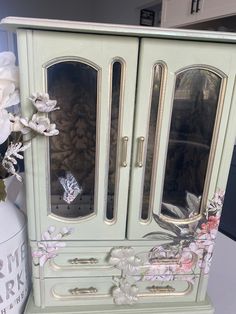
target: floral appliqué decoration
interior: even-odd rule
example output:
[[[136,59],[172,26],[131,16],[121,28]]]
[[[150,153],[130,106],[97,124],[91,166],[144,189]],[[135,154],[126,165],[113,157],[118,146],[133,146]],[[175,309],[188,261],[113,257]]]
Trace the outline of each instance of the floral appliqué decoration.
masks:
[[[115,286],[112,291],[114,303],[119,304],[132,304],[138,301],[138,287],[132,282],[137,282],[142,280],[155,281],[163,281],[184,280],[193,283],[195,279],[194,270],[197,264],[204,274],[208,273],[211,262],[216,234],[219,224],[221,210],[223,205],[224,195],[224,191],[219,191],[214,194],[213,198],[209,203],[203,218],[196,222],[185,225],[174,225],[163,220],[153,213],[153,216],[156,222],[164,229],[171,231],[173,233],[159,232],[153,232],[143,236],[146,238],[160,240],[165,240],[165,244],[155,246],[148,252],[140,253],[136,254],[134,248],[130,247],[118,247],[111,250],[108,263],[121,270],[121,277],[115,279]],[[199,205],[200,199],[193,195],[188,194],[187,197],[189,206]]]
[[[114,278],[115,287],[113,287],[112,292],[113,299],[115,304],[121,305],[126,304],[131,305],[137,302],[138,300],[138,289],[136,285],[132,284],[125,278]]]
[[[22,127],[21,126],[21,131],[23,134],[27,134],[30,132],[32,132],[36,134],[40,134],[48,137],[52,136],[57,135],[59,134],[59,130],[56,129],[56,124],[51,122],[49,118],[45,116],[45,113],[47,113],[60,109],[59,107],[56,107],[57,102],[58,101],[49,99],[49,95],[46,93],[42,93],[36,92],[38,93],[33,93],[31,98],[29,98],[37,111],[29,120],[28,116],[27,118],[20,118],[19,121]]]
[[[30,147],[30,141],[34,136],[38,135],[51,136],[56,135],[60,132],[56,129],[56,125],[50,121],[46,114],[52,111],[59,109],[59,107],[56,107],[57,101],[50,99],[48,93],[34,93],[29,99],[32,103],[36,111],[31,118],[25,118],[20,115],[20,107],[19,70],[15,63],[16,63],[16,56],[10,51],[0,52],[0,131],[0,186],[0,201],[5,201],[7,195],[6,186],[3,180],[9,176],[15,176],[20,182],[23,178],[19,175],[20,167],[19,160],[23,159],[23,152]],[[28,133],[27,138],[22,136]]]
[[[57,256],[58,252],[59,249],[66,246],[65,242],[61,241],[62,239],[68,236],[72,233],[72,229],[71,228],[63,227],[57,234],[56,231],[56,227],[54,226],[50,226],[47,231],[42,234],[42,240],[43,241],[37,242],[37,250],[33,251],[32,254],[33,261],[35,266],[38,266],[43,267],[46,262],[51,259]]]
[[[214,194],[213,198],[209,202],[208,206],[201,220],[185,225],[174,225],[163,220],[157,215],[153,214],[154,219],[158,225],[167,230],[171,231],[174,235],[163,232],[155,232],[145,235],[145,238],[154,239],[160,239],[171,241],[161,246],[153,247],[149,254],[151,258],[157,258],[164,254],[171,254],[178,258],[179,257],[187,262],[189,259],[189,263],[181,263],[182,267],[181,272],[188,272],[192,266],[190,261],[190,256],[197,256],[198,264],[199,268],[201,268],[204,274],[208,273],[212,258],[214,244],[220,220],[220,216],[224,199],[224,191],[220,190]],[[196,208],[199,208],[200,198],[198,198],[192,194],[188,193],[187,200],[190,205],[196,204]],[[170,273],[175,273],[177,269],[169,269]],[[190,218],[195,213],[189,215]]]

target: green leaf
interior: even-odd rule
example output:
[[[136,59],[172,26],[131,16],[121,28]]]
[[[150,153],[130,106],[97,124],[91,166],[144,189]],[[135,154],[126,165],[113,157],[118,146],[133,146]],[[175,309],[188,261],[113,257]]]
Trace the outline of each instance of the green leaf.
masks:
[[[0,201],[5,201],[7,193],[6,195],[6,189],[4,181],[0,179]]]
[[[181,229],[176,225],[175,225],[172,223],[167,222],[163,220],[157,215],[153,213],[153,217],[156,223],[162,228],[172,232],[176,235],[179,236],[181,235]]]
[[[184,212],[183,213],[183,209],[174,205],[166,203],[163,202],[162,205],[164,210],[168,213],[172,214],[177,218],[184,219],[186,216]]]

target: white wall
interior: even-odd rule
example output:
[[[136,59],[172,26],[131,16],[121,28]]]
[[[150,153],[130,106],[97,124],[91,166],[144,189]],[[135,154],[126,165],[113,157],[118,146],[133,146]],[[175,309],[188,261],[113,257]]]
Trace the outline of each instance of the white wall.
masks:
[[[236,242],[232,240],[220,233],[218,233],[216,241],[216,246],[214,251],[213,260],[210,272],[209,282],[208,289],[208,293],[210,297],[215,308],[215,314],[236,314],[236,291],[235,293],[236,277],[235,265],[236,257]]]

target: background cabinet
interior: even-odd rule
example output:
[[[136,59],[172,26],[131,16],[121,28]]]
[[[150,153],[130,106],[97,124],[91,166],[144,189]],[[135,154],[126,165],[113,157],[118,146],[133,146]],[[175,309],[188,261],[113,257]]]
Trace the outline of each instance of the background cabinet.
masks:
[[[234,15],[236,14],[236,5],[234,0],[228,0],[223,3],[222,1],[218,0],[163,0],[162,3],[162,8],[161,27],[178,27],[192,24],[214,19],[221,18]]]

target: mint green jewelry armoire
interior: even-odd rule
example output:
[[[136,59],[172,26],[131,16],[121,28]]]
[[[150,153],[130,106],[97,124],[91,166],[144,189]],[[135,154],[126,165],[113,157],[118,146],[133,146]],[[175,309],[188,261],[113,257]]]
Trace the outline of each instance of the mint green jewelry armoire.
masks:
[[[123,26],[9,17],[1,22],[7,29],[16,31],[21,85],[21,100],[23,115],[30,118],[34,112],[29,99],[33,93],[48,94],[60,109],[41,115],[55,122],[60,134],[53,136],[37,136],[31,140],[31,147],[25,153],[25,170],[26,178],[29,240],[32,253],[32,273],[33,290],[24,313],[122,314],[147,313],[209,314],[215,312],[206,294],[208,275],[220,216],[235,137],[236,96],[235,87],[236,61],[236,36],[232,34],[129,26]]]

